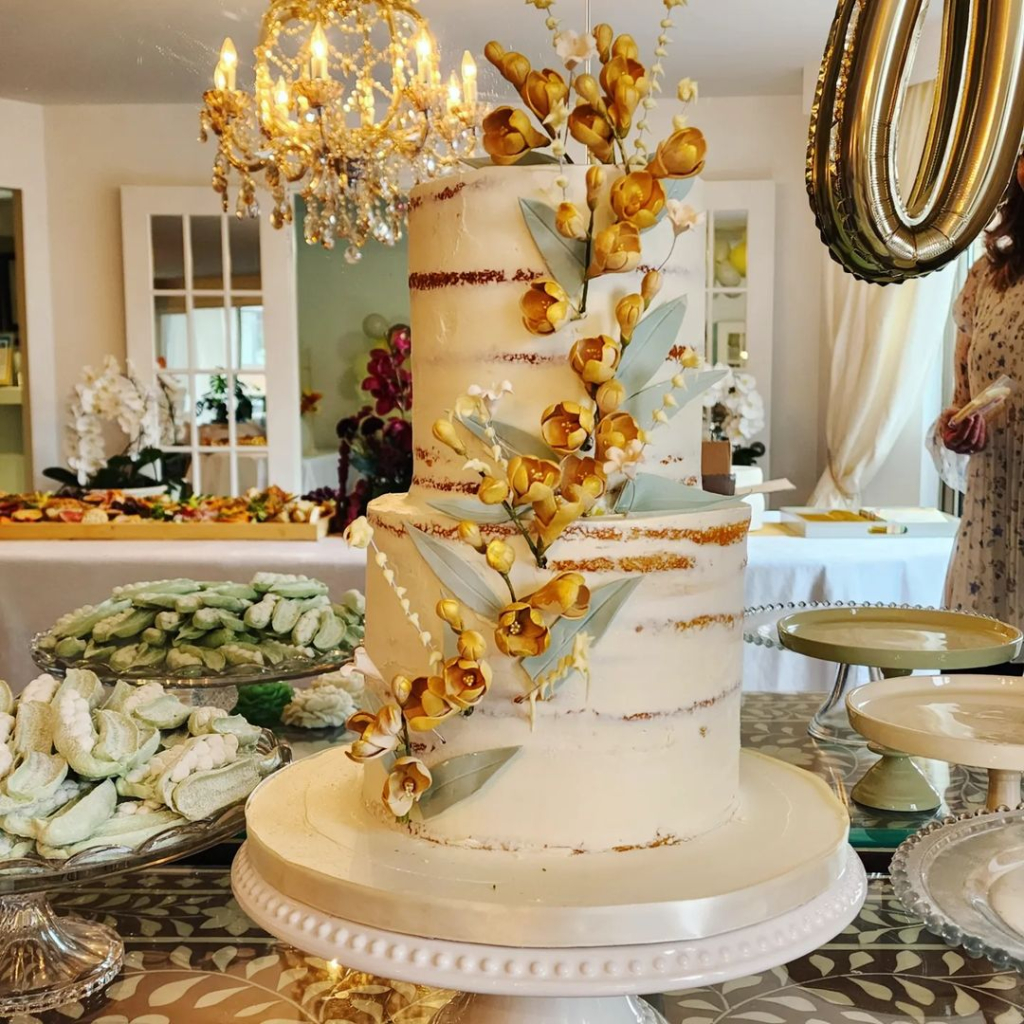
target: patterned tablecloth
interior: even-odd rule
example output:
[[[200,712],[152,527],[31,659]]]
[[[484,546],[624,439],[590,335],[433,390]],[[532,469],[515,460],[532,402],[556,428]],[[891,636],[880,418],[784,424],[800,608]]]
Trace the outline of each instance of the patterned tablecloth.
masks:
[[[376,978],[285,948],[250,923],[231,899],[228,874],[221,868],[166,868],[79,889],[56,901],[57,907],[104,920],[118,929],[127,943],[126,970],[103,994],[86,1004],[73,1004],[39,1017],[16,1017],[13,1024],[65,1024],[73,1020],[95,1024],[289,1024],[302,1021],[329,1024],[428,1024],[451,993]],[[944,947],[901,909],[885,880],[875,879],[863,913],[842,935],[810,956],[765,973],[713,987],[651,997],[672,1024],[716,1024],[730,1022],[765,1024],[884,1024],[891,1021],[925,1022],[949,1018],[1009,1024],[1024,1023],[1024,978]]]

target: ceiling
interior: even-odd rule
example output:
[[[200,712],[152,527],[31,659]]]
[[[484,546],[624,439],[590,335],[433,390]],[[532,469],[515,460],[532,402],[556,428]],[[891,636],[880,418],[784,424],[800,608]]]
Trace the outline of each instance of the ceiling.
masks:
[[[211,79],[222,37],[232,35],[245,65],[267,0],[0,0],[0,97],[55,104],[196,102]],[[674,12],[674,42],[665,63],[669,83],[686,74],[697,79],[705,96],[798,94],[802,89],[802,68],[818,63],[835,7],[834,0],[695,0]],[[447,63],[452,66],[465,48],[478,54],[492,37],[538,61],[551,59],[542,13],[518,0],[422,0],[420,10],[429,18]],[[647,54],[653,47],[658,21],[665,11],[658,0],[589,0],[592,23],[606,21],[624,28],[627,21]],[[584,27],[588,0],[558,0],[557,11],[565,27]]]

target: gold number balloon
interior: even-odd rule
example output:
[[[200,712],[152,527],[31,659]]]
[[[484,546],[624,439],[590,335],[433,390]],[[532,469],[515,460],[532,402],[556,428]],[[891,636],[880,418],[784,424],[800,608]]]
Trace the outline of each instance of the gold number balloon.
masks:
[[[898,282],[937,270],[962,252],[988,223],[1012,174],[1024,131],[1024,0],[945,0],[942,46],[932,116],[920,168],[908,194],[901,189],[896,170],[897,125],[928,0],[840,0],[820,72],[812,117],[807,164],[807,187],[822,238],[836,260],[857,277],[876,283]]]

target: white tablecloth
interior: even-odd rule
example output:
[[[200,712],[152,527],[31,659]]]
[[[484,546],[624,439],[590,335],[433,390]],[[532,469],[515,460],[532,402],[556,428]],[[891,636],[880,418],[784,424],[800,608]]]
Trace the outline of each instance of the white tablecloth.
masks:
[[[751,606],[804,601],[835,601],[890,602],[938,606],[942,602],[945,574],[953,546],[954,538],[871,537],[852,539],[823,540],[798,537],[752,535],[749,540],[749,562],[746,580],[746,604]],[[746,644],[744,660],[744,690],[809,691],[830,689],[836,667],[793,653]]]
[[[38,672],[33,666],[28,649],[29,640],[35,633],[48,628],[62,613],[105,598],[117,584],[182,576],[208,580],[225,579],[244,582],[259,570],[307,574],[325,581],[334,596],[365,585],[365,553],[350,550],[340,538],[330,537],[318,542],[243,541],[239,542],[193,541],[0,541],[0,678],[7,679],[16,691]]]

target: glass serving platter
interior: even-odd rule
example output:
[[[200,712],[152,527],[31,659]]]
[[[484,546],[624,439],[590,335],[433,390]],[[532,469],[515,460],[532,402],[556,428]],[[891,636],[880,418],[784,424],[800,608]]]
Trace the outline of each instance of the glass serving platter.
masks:
[[[123,874],[188,857],[229,840],[244,831],[246,801],[241,801],[211,818],[174,827],[156,835],[136,849],[114,846],[91,849],[64,860],[49,860],[36,855],[15,860],[0,861],[0,1019],[11,1015],[36,1013],[82,999],[101,989],[119,973],[123,959],[123,944],[117,933],[103,924],[55,915],[46,894],[99,876]],[[256,748],[262,757],[261,774],[267,777],[291,761],[290,746],[264,729]]]
[[[69,669],[88,669],[95,673],[102,682],[111,684],[121,680],[132,682],[155,682],[172,689],[209,689],[244,686],[260,683],[296,680],[336,671],[353,659],[354,650],[345,646],[321,653],[315,658],[286,660],[275,665],[253,666],[230,666],[221,672],[212,674],[199,674],[204,670],[191,671],[187,668],[174,673],[144,668],[117,672],[104,663],[72,658],[62,658],[39,646],[44,633],[33,636],[31,647],[32,658],[38,668],[57,676],[63,676]]]
[[[982,811],[934,822],[905,841],[893,857],[891,873],[894,890],[909,912],[922,917],[926,928],[952,946],[961,946],[973,957],[986,957],[1000,967],[1009,966],[1024,974],[1024,808]]]

